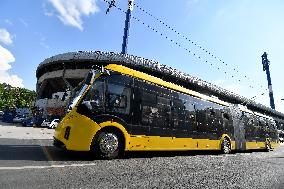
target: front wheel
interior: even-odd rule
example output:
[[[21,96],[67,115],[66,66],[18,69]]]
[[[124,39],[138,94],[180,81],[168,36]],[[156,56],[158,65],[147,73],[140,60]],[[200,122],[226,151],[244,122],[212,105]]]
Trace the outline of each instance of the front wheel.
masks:
[[[223,154],[229,154],[231,151],[231,145],[229,139],[225,138],[224,138],[221,143],[221,150]]]
[[[118,157],[123,151],[123,141],[121,136],[117,133],[113,131],[103,131],[99,133],[98,133],[97,137],[94,139],[93,144],[91,148],[91,150],[93,154],[96,158],[105,159],[113,159]]]

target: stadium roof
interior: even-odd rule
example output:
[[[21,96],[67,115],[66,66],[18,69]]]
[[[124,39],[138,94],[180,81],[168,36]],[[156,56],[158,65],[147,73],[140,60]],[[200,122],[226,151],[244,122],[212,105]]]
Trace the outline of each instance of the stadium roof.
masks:
[[[57,55],[51,57],[44,60],[38,67],[36,73],[38,79],[42,75],[50,69],[62,69],[66,68],[67,69],[72,67],[72,69],[82,66],[90,69],[94,65],[104,65],[112,63],[120,64],[132,68],[142,71],[163,79],[189,88],[195,90],[205,93],[209,95],[217,97],[222,100],[227,101],[234,104],[239,104],[246,105],[249,109],[257,111],[281,118],[284,118],[284,114],[244,97],[222,88],[211,83],[207,82],[183,72],[165,65],[161,64],[158,62],[133,55],[110,52],[92,51],[79,51],[77,52],[70,52]],[[57,68],[55,65],[59,65]],[[74,68],[74,63],[76,65]]]

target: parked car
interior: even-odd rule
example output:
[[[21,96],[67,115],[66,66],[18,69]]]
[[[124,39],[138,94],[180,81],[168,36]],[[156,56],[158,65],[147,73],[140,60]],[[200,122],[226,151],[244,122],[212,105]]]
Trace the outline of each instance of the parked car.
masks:
[[[42,122],[41,127],[49,127],[51,123],[50,120],[46,119]]]
[[[44,120],[41,116],[35,116],[34,118],[33,116],[32,123],[33,121],[33,126],[36,127],[40,127],[42,123]]]
[[[284,143],[284,133],[280,133],[279,136],[279,141],[280,143]],[[282,132],[283,132],[283,131],[282,130]]]
[[[50,123],[49,128],[52,129],[56,128],[59,122],[59,119],[55,119]]]
[[[284,130],[278,130],[278,134],[279,140],[280,143],[284,143]]]
[[[20,123],[27,117],[23,116],[15,116],[17,117],[13,118],[13,122],[16,123]]]
[[[30,116],[29,118],[25,118],[22,122],[22,126],[26,126],[29,127],[33,126],[32,118]]]
[[[8,123],[13,123],[13,118],[15,117],[15,113],[11,111],[4,111],[4,114],[2,118],[2,121]]]
[[[0,111],[0,120],[2,120],[4,113],[3,111]]]

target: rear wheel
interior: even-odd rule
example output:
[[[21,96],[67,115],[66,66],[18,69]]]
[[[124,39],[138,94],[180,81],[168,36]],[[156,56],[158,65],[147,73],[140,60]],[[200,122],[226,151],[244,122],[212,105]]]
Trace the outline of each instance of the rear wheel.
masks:
[[[225,137],[222,141],[221,144],[221,150],[223,154],[229,154],[231,151],[231,145],[229,139]]]
[[[96,158],[105,159],[113,159],[119,157],[122,153],[124,149],[124,146],[122,136],[118,133],[114,131],[102,131],[98,133],[98,134],[95,138],[92,145],[91,150],[93,154]]]

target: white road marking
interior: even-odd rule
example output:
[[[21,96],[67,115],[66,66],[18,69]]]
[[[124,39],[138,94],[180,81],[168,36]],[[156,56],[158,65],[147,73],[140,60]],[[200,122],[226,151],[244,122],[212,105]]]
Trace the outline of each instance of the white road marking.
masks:
[[[40,166],[28,166],[12,167],[0,167],[0,170],[17,170],[34,169],[42,169],[57,168],[74,167],[80,167],[89,166],[93,166],[97,164],[93,163],[90,163],[88,164],[76,164],[60,165],[56,165]]]
[[[235,157],[239,155],[241,153],[236,153],[232,154],[228,154],[214,155],[208,155],[211,157],[220,158],[231,157]]]

